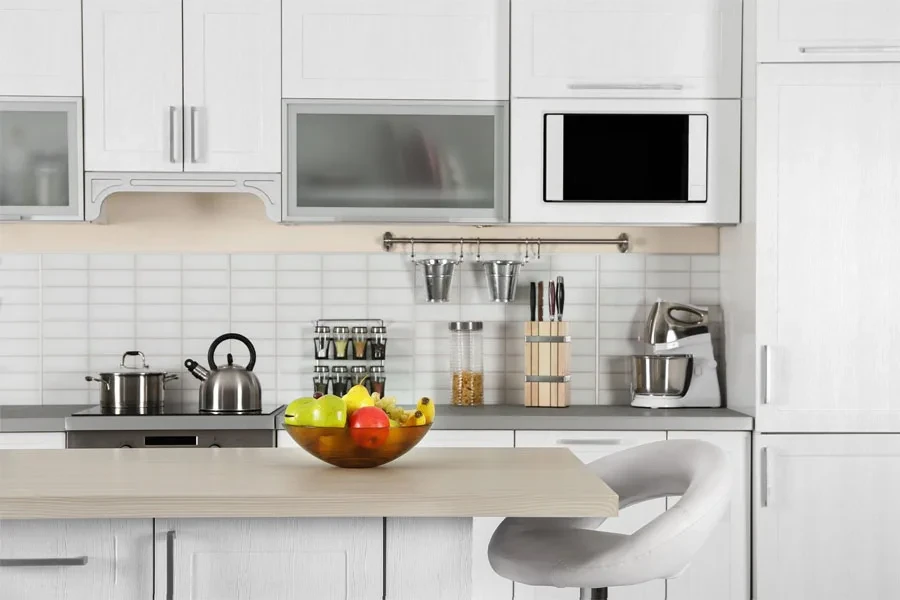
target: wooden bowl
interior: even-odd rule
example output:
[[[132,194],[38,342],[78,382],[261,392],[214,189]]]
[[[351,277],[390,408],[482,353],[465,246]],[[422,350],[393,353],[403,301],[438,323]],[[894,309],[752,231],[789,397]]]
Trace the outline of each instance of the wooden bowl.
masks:
[[[430,429],[432,424],[418,426],[387,428],[333,428],[283,425],[297,444],[314,456],[332,465],[343,468],[367,468],[376,467],[390,462],[400,457],[416,446]]]

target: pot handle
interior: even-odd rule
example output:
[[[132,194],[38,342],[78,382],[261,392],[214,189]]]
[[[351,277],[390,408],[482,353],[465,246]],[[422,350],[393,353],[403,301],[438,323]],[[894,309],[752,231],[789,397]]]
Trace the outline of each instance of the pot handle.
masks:
[[[246,337],[237,333],[228,333],[220,336],[214,340],[210,347],[208,354],[208,362],[210,369],[214,371],[218,369],[214,359],[215,351],[220,344],[224,341],[231,340],[236,340],[241,342],[248,348],[250,355],[250,359],[246,367],[246,371],[252,371],[256,361],[257,356],[255,348],[251,341]]]
[[[136,369],[148,369],[149,367],[146,361],[144,354],[139,351],[136,350],[132,351],[128,351],[123,354],[119,365],[123,368]],[[142,363],[140,367],[135,367],[126,365],[125,362],[126,358],[130,356],[139,356]]]
[[[105,386],[107,391],[109,391],[110,387],[108,382],[102,379],[91,376],[85,376],[85,381],[90,382],[96,382],[101,383]]]

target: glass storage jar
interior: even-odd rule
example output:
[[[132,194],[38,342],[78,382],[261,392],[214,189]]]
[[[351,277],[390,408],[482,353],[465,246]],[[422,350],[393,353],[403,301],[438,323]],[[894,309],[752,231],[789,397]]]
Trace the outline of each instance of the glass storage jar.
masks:
[[[357,360],[365,360],[368,334],[368,328],[361,326],[354,326],[351,331],[352,332],[353,358]]]
[[[343,366],[336,366],[332,368],[332,375],[331,379],[332,385],[332,393],[337,396],[342,396],[346,394],[350,386],[350,376],[347,367]]]
[[[381,397],[385,397],[385,382],[386,384],[385,369],[383,366],[371,366],[369,372],[370,377],[367,381],[371,383],[369,387],[371,393],[379,393]]]
[[[328,390],[330,377],[330,369],[326,366],[315,366],[313,375],[314,397],[317,397],[328,394]]]
[[[317,359],[328,359],[329,355],[331,339],[331,331],[329,326],[315,326],[313,341],[314,341],[314,357]]]
[[[337,326],[333,328],[333,334],[334,356],[335,359],[348,359],[348,348],[350,337],[350,331],[349,327],[343,326]]]
[[[374,360],[384,360],[386,356],[386,344],[387,340],[386,331],[386,327],[382,326],[375,326],[370,329],[369,345],[370,349],[371,357]]]
[[[451,341],[450,365],[452,374],[451,390],[452,396],[452,405],[479,406],[483,404],[483,322],[466,321],[464,322],[451,322],[449,326]]]

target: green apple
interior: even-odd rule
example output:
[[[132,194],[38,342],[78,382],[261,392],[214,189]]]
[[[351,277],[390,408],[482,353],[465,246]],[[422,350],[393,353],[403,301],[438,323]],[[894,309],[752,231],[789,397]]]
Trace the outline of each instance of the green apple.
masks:
[[[288,405],[284,415],[284,423],[290,425],[341,428],[346,426],[346,406],[343,400],[337,396],[329,395],[318,398],[300,398]]]

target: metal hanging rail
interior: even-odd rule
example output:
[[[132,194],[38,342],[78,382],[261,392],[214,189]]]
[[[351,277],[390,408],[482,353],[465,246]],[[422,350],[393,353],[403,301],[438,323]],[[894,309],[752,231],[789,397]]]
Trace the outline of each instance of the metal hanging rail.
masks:
[[[616,245],[621,253],[627,253],[630,248],[630,237],[624,233],[615,238],[603,239],[575,238],[448,238],[395,237],[391,232],[384,232],[383,237],[383,247],[385,251],[391,251],[395,245],[414,244],[445,244],[449,245],[466,244],[509,245],[545,245],[550,244],[573,245]]]

